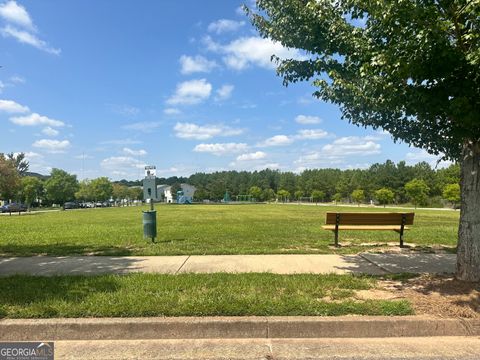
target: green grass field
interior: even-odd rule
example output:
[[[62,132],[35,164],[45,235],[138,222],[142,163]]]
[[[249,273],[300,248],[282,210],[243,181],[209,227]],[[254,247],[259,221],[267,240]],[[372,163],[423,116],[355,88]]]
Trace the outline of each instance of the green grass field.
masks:
[[[178,275],[144,274],[90,276],[68,276],[48,277],[14,276],[0,279],[0,318],[100,317],[175,316],[231,316],[254,315],[260,316],[303,315],[330,316],[354,314],[361,315],[408,315],[414,312],[408,300],[360,300],[355,291],[373,289],[378,285],[375,277],[360,277],[349,275],[319,275],[305,274],[299,275],[251,274],[184,274]]]
[[[392,231],[379,231],[375,232],[355,231],[340,232],[340,243],[346,245],[338,249],[332,247],[333,233],[320,228],[324,224],[326,211],[385,211],[380,208],[335,207],[257,204],[259,205],[193,205],[189,206],[167,205],[157,206],[158,239],[155,244],[143,239],[141,207],[90,209],[39,213],[19,216],[0,216],[0,256],[61,255],[85,254],[102,255],[142,255],[227,254],[352,253],[375,248],[374,243],[398,242],[398,234]],[[416,210],[415,226],[405,236],[405,242],[424,246],[439,245],[454,247],[456,243],[459,212],[450,211]],[[399,209],[387,209],[386,211],[403,211]],[[359,246],[369,242],[372,246]]]

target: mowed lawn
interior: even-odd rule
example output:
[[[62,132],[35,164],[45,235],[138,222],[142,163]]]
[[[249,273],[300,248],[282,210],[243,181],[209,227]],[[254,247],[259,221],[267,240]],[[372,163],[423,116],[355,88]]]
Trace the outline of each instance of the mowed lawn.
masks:
[[[326,211],[348,212],[353,211],[415,211],[396,209],[315,206],[268,204],[244,205],[161,205],[156,207],[157,213],[158,237],[155,244],[143,239],[142,213],[147,207],[106,208],[43,212],[19,216],[0,216],[0,256],[61,255],[153,255],[216,254],[349,253],[375,249],[376,244],[398,242],[398,234],[392,231],[348,231],[340,232],[340,243],[345,245],[337,249],[332,247],[333,233],[320,228],[324,224]],[[406,232],[405,242],[422,246],[443,245],[453,248],[456,244],[459,213],[452,211],[416,210],[415,223],[410,231]]]
[[[355,314],[362,315],[409,315],[415,312],[407,299],[394,300],[370,299],[365,300],[359,293],[378,288],[376,277],[328,274],[324,275],[310,274],[282,275],[262,273],[234,274],[217,273],[215,274],[184,274],[176,275],[154,274],[142,274],[87,276],[67,276],[45,277],[24,276],[0,277],[0,318],[100,317],[177,316],[264,316],[299,315],[330,316]]]

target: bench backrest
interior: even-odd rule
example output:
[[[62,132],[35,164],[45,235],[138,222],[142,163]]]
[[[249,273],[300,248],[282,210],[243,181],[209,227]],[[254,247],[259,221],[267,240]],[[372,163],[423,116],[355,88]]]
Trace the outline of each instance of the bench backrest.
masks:
[[[330,212],[326,212],[326,225],[333,225],[337,224],[337,215],[338,217],[338,225],[403,225],[412,225],[414,220],[414,213],[364,213],[356,212],[348,213],[344,212],[340,213]]]

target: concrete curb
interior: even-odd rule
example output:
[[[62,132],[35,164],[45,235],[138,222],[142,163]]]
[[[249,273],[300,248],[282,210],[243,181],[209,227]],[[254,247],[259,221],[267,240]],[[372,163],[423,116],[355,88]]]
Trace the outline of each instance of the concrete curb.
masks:
[[[0,320],[0,341],[65,340],[96,340],[123,339],[127,340],[144,339],[205,339],[222,338],[226,339],[239,338],[354,338],[452,336],[480,336],[480,319],[447,319],[419,316],[391,317],[345,316],[341,317],[189,317],[167,318],[117,318],[43,319],[8,319]]]

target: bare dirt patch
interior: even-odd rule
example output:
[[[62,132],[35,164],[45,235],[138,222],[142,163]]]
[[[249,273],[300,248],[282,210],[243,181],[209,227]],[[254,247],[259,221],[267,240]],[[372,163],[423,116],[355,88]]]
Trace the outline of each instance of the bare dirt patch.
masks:
[[[414,309],[416,314],[430,315],[444,317],[480,318],[480,283],[470,283],[457,280],[452,276],[430,275],[422,275],[422,276],[404,281],[398,281],[384,280],[379,282],[379,288],[384,291],[390,292],[398,298],[404,298],[410,301]]]
[[[456,249],[453,247],[441,245],[430,245],[430,246],[407,243],[404,243],[404,247],[400,249],[398,242],[394,243],[391,242],[387,243],[361,243],[360,246],[366,249],[376,253],[391,253],[395,254],[404,253],[431,253],[436,254],[455,253]]]
[[[359,300],[396,300],[405,298],[401,295],[401,294],[390,291],[378,289],[373,289],[369,290],[359,290],[355,291],[355,295],[354,297]]]
[[[421,245],[410,243],[405,243],[403,248],[399,248],[399,242],[376,242],[358,243],[350,241],[343,241],[339,243],[339,247],[346,248],[352,247],[353,248],[360,248],[362,252],[364,251],[376,253],[389,253],[398,254],[403,253],[428,253],[437,254],[456,253],[456,247],[444,245]],[[339,248],[331,244],[327,247],[332,250],[336,250]]]

